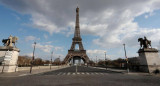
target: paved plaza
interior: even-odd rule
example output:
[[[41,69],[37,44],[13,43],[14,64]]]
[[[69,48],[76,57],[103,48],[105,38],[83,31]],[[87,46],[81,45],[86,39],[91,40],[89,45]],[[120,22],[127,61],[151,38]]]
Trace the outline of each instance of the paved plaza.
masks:
[[[121,71],[121,72],[109,70],[104,69],[100,68],[87,67],[83,66],[70,66],[72,67],[61,68],[63,69],[54,70],[46,72],[39,73],[35,74],[22,76],[12,77],[0,77],[0,82],[1,86],[40,86],[159,86],[160,84],[160,77],[158,76],[146,74],[131,74],[133,73],[128,74],[124,72]]]

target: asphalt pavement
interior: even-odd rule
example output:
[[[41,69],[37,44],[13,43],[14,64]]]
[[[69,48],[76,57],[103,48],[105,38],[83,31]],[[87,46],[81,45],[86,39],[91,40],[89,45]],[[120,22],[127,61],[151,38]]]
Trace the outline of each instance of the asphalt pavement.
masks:
[[[54,71],[47,72],[39,74],[36,75],[92,75],[90,74],[95,75],[100,75],[98,74],[102,75],[105,75],[115,73],[123,73],[121,72],[117,72],[109,70],[104,69],[100,69],[91,67],[83,66],[71,66],[71,67],[58,70]]]
[[[53,71],[51,71],[43,73],[35,74],[27,76],[15,77],[0,77],[0,86],[160,86],[160,77],[148,75],[134,75],[124,74],[120,72],[115,72],[108,70],[104,69],[100,69],[91,67],[77,66],[78,67],[74,66],[66,68],[65,68]]]

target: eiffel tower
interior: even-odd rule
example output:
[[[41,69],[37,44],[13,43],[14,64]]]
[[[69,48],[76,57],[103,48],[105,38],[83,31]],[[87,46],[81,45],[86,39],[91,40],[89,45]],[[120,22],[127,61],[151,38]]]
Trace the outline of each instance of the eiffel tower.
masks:
[[[75,64],[75,60],[76,60],[80,61],[78,63],[80,64],[81,63],[81,59],[85,62],[83,63],[88,63],[89,61],[89,59],[86,53],[86,50],[84,50],[82,42],[82,39],[80,33],[79,18],[79,9],[77,5],[76,12],[76,19],[75,28],[74,37],[72,39],[72,44],[70,50],[68,50],[68,54],[66,56],[64,60],[64,63],[67,64],[71,61],[72,64]],[[74,48],[78,45],[79,47],[79,49],[78,50]]]

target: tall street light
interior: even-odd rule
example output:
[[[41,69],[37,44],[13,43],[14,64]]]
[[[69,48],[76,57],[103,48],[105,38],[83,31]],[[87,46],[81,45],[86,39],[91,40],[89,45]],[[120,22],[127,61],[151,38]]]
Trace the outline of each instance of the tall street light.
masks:
[[[59,69],[60,64],[61,64],[59,60],[58,67]],[[59,55],[59,59],[60,61],[60,57]]]
[[[124,48],[125,55],[127,64],[127,73],[129,73],[129,69],[128,60],[126,53],[125,44],[123,44]]]
[[[104,51],[105,55],[105,63],[104,61],[106,67],[106,51]]]
[[[51,71],[52,62],[53,50],[51,53],[51,60],[50,65],[50,69]]]
[[[96,57],[96,66],[97,64],[97,55]]]
[[[34,42],[34,47],[32,60],[31,62],[30,73],[32,72],[32,66],[34,62],[34,56],[35,50],[36,42]]]

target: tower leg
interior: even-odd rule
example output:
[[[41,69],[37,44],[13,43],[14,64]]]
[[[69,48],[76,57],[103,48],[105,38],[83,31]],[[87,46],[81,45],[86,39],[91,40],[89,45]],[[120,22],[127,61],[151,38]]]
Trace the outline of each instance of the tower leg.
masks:
[[[73,66],[75,63],[75,59],[73,57]]]
[[[71,64],[73,67],[73,58],[71,58]]]
[[[78,63],[80,67],[81,65],[81,59],[79,57],[79,62]]]

